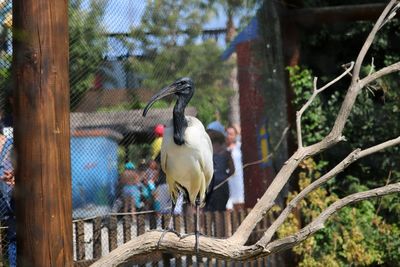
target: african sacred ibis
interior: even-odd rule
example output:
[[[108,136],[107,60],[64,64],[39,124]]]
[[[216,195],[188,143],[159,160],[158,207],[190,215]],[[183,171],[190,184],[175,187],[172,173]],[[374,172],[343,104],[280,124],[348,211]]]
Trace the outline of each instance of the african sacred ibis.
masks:
[[[206,192],[213,176],[213,151],[211,141],[202,124],[198,119],[193,117],[184,115],[185,108],[188,104],[194,93],[194,86],[193,81],[189,78],[181,78],[170,85],[164,88],[150,99],[143,112],[144,117],[154,102],[166,96],[174,94],[177,98],[176,104],[173,109],[173,118],[166,126],[164,133],[161,149],[161,168],[165,173],[169,190],[174,207],[180,194],[184,194],[186,198],[191,204],[196,206],[196,251],[198,247],[198,225],[199,207],[205,205]],[[169,229],[172,230],[172,221],[171,219]]]

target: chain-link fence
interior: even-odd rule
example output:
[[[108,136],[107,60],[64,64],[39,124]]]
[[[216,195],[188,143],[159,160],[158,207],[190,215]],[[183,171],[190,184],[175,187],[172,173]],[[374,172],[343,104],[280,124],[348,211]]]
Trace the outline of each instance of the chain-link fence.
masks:
[[[166,99],[155,104],[147,117],[142,118],[142,109],[153,94],[176,79],[185,76],[191,76],[196,86],[196,95],[186,110],[187,115],[197,116],[206,125],[215,120],[228,124],[232,96],[236,93],[232,88],[232,72],[236,76],[235,62],[220,59],[236,29],[217,15],[225,12],[223,6],[212,6],[206,1],[143,1],[69,0],[70,65],[71,147],[72,195],[74,227],[74,260],[85,260],[98,258],[135,235],[142,234],[144,230],[165,227],[169,217],[171,203],[164,175],[160,169],[159,156],[164,126],[172,116],[173,99]],[[0,79],[2,119],[5,133],[12,133],[9,102],[10,72],[12,53],[11,16],[12,0],[0,0]],[[245,209],[237,209],[235,213],[202,213],[201,231],[214,236],[230,235],[244,217]],[[175,219],[175,227],[184,232],[194,232],[192,211],[179,206],[174,213],[186,215]],[[10,243],[5,230],[11,222],[7,220],[7,207],[2,204],[1,210],[3,247],[1,255],[9,255],[5,252]],[[248,17],[257,9],[256,5],[239,9],[242,18]],[[244,35],[251,37],[251,31],[244,30]],[[232,53],[232,48],[225,51],[225,55]],[[241,187],[243,192],[243,177]]]

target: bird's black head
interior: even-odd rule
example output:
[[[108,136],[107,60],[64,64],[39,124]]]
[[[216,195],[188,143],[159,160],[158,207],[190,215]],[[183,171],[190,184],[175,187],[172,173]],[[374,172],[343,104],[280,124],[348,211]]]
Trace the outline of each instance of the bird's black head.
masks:
[[[184,98],[186,103],[187,104],[193,95],[194,93],[194,85],[193,81],[189,78],[188,77],[184,77],[177,80],[169,86],[165,87],[152,97],[144,109],[143,114],[145,117],[148,111],[155,102],[160,99],[169,95],[174,94],[179,98]]]

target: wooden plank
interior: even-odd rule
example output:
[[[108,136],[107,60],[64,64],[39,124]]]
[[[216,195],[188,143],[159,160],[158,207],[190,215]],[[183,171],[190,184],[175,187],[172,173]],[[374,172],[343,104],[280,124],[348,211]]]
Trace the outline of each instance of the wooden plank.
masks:
[[[117,220],[116,216],[111,216],[109,217],[108,232],[109,250],[110,252],[115,249],[117,248],[117,232],[118,234],[117,227]]]
[[[231,211],[228,211],[228,210],[224,212],[225,229],[225,237],[230,237],[232,234],[232,224]]]
[[[182,224],[181,223],[181,218],[183,218],[179,215],[174,215],[174,229],[179,233],[181,233],[181,228]],[[175,258],[176,262],[175,265],[179,267],[181,267],[183,263],[182,261],[182,257],[179,256],[179,255]]]
[[[205,230],[206,235],[211,237],[212,235],[213,237],[213,228],[212,230],[213,222],[213,218],[212,220],[213,215],[211,212],[207,211],[208,212],[204,212]],[[212,258],[207,258],[205,265],[206,266],[212,266]]]
[[[168,214],[163,214],[162,217],[162,225],[163,229],[167,229],[168,227],[168,226],[170,220],[171,216],[168,212]]]
[[[76,254],[77,260],[84,260],[85,258],[85,248],[84,229],[84,221],[78,221],[77,220],[75,229],[76,245]]]
[[[188,234],[193,234],[194,232],[195,227],[194,224],[194,217],[193,208],[191,207],[189,207],[185,209],[185,215],[187,216],[184,216],[185,220],[186,232]]]
[[[259,267],[263,267],[264,265],[264,259],[262,258],[258,258],[257,261],[257,266]]]
[[[162,255],[162,262],[164,267],[170,267],[171,265],[170,261],[171,257],[170,254],[164,253]]]
[[[102,228],[101,223],[101,219],[102,218],[98,217],[94,219],[93,220],[93,258],[96,259],[101,257],[102,255],[102,233],[101,235]]]
[[[171,214],[167,213],[169,214],[162,214],[161,219],[162,227],[165,231],[168,227],[168,226],[171,216]],[[171,254],[165,253],[163,253],[162,256],[162,265],[165,266],[170,266],[171,264],[170,265]]]
[[[214,214],[215,230],[216,230],[215,236],[219,238],[225,237],[224,236],[224,217],[222,212],[218,211],[217,210]],[[223,263],[223,260],[217,259],[217,267],[222,267]]]
[[[217,211],[215,212],[214,213],[215,222],[216,230],[216,237],[220,238],[224,237],[224,218],[222,212]]]
[[[185,207],[184,210],[184,218],[186,230],[187,235],[188,234],[193,234],[194,232],[195,227],[194,226],[194,217],[193,208],[191,207]],[[187,266],[193,266],[193,261],[192,256],[187,256],[186,262]]]
[[[157,220],[160,216],[160,214],[156,213],[149,213],[148,216],[149,221],[149,225],[150,229],[156,229],[157,227]]]
[[[132,220],[132,216],[130,215],[125,215],[123,218],[123,242],[125,243],[131,240],[131,232]]]
[[[182,217],[179,215],[174,215],[173,218],[174,227],[175,231],[178,231],[176,232],[181,233],[182,229]]]
[[[137,214],[136,219],[137,217],[137,234],[138,236],[144,234],[145,232],[145,214]]]
[[[18,266],[73,266],[72,221],[71,161],[70,152],[70,121],[69,74],[68,1],[48,0],[13,0],[13,29],[22,34],[24,38],[13,38],[13,57],[12,80],[17,82],[12,83],[13,101],[14,147],[16,151],[16,187],[19,193],[15,194],[16,212],[16,217],[18,228],[17,242],[18,248]]]
[[[207,236],[216,236],[214,235],[212,234],[216,231],[213,231],[213,214],[210,212],[205,212],[205,216],[206,232]]]
[[[232,230],[234,233],[237,229],[239,225],[239,211],[237,210],[233,210],[232,213]]]

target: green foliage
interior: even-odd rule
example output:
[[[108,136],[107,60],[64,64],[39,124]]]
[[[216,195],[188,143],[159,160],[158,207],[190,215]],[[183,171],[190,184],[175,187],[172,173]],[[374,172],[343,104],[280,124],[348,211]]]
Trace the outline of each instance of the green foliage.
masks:
[[[304,145],[309,145],[317,142],[321,140],[328,133],[329,129],[327,123],[327,115],[322,104],[321,99],[317,96],[306,112],[302,115],[302,125],[303,141]],[[298,65],[293,67],[287,67],[289,74],[289,78],[290,84],[294,91],[295,97],[292,102],[298,111],[310,98],[313,92],[313,87],[312,72],[307,69],[301,69]]]
[[[232,93],[229,88],[224,87],[223,82],[229,71],[231,66],[219,59],[221,50],[214,41],[207,41],[203,43],[179,46],[164,50],[156,55],[150,60],[143,61],[135,65],[136,71],[146,77],[143,82],[143,86],[155,92],[180,77],[188,76],[192,78],[195,83],[196,91],[195,96],[190,104],[197,108],[199,118],[205,123],[213,121],[215,111],[219,110],[225,119],[228,111],[228,96]]]
[[[348,141],[324,153],[324,159],[332,163],[337,162],[338,158],[346,155],[351,151],[357,148],[366,148],[395,137],[400,133],[399,108],[400,92],[394,88],[399,86],[397,77],[393,75],[379,80],[360,93],[354,106],[344,130],[344,135]],[[347,178],[338,181],[337,192],[342,195],[352,192],[352,185],[356,182],[370,188],[384,185],[389,173],[392,173],[390,182],[399,181],[399,165],[400,159],[399,146],[387,149],[382,153],[369,156],[350,167]],[[330,91],[320,95],[303,115],[302,125],[304,144],[310,144],[315,143],[328,133],[335,119],[343,97],[343,91]],[[312,75],[311,71],[297,67],[288,68],[290,80],[295,96],[293,102],[295,109],[299,110],[304,103],[308,100],[312,92]],[[362,74],[367,75],[371,67],[365,67]],[[340,177],[345,176],[341,173]]]
[[[154,93],[180,77],[191,77],[195,83],[196,93],[190,104],[197,109],[199,119],[206,123],[215,119],[214,114],[218,111],[222,115],[222,119],[226,119],[228,110],[228,97],[232,91],[224,85],[232,66],[220,60],[222,50],[215,41],[211,40],[199,43],[194,42],[199,38],[203,25],[209,19],[211,15],[207,1],[198,1],[182,0],[178,1],[166,0],[150,1],[142,19],[142,23],[139,27],[132,30],[132,34],[135,40],[136,46],[142,50],[144,54],[142,58],[131,59],[129,68],[143,78],[142,87],[146,88]],[[170,99],[163,103],[170,103]]]
[[[292,250],[300,257],[299,266],[400,266],[399,261],[400,254],[398,237],[400,233],[398,220],[400,213],[400,196],[395,194],[376,199],[372,199],[341,210],[326,223],[325,228]],[[392,75],[377,81],[361,92],[355,104],[344,131],[347,141],[314,158],[318,162],[323,163],[318,166],[314,163],[306,162],[302,164],[303,171],[299,175],[299,188],[303,188],[313,180],[319,178],[319,172],[325,172],[351,151],[357,148],[365,148],[395,137],[400,133],[398,104],[400,97],[398,89],[398,75]],[[280,236],[284,236],[309,223],[324,208],[340,197],[353,193],[400,181],[399,156],[399,147],[393,147],[375,155],[372,155],[353,164],[343,173],[329,181],[325,187],[317,189],[300,204],[301,221],[291,215],[287,222],[280,230]],[[336,91],[332,89],[320,95],[303,116],[303,139],[306,144],[312,144],[318,141],[329,132],[331,125],[335,119],[342,100],[344,91]],[[308,100],[312,92],[312,74],[310,70],[297,67],[288,68],[291,84],[295,95],[293,103],[297,111]],[[375,71],[376,67],[372,65],[362,68],[362,75],[366,75],[371,71]],[[328,76],[324,80],[330,80]]]
[[[103,30],[100,25],[103,18],[107,1],[103,0],[90,0],[88,8],[82,8],[82,0],[72,0],[69,5],[69,16],[70,62],[69,66],[70,78],[70,92],[71,109],[73,110],[77,105],[87,90],[89,90],[93,85],[95,74],[101,62],[107,47],[107,41],[106,36],[102,35]]]
[[[209,3],[214,6],[216,11],[217,15],[224,15],[227,17],[227,21],[234,18],[239,22],[237,26],[239,33],[247,26],[249,22],[255,15],[257,11],[261,5],[263,1],[259,0],[209,0]],[[226,25],[228,29],[231,25]],[[233,27],[236,25],[232,25]]]
[[[150,52],[166,48],[173,48],[179,44],[192,44],[196,38],[201,33],[203,24],[210,18],[210,13],[208,7],[208,2],[204,0],[197,1],[187,0],[156,0],[154,1],[147,1],[147,6],[142,18],[140,27],[132,29],[132,34],[139,42],[139,47],[147,54]]]
[[[354,205],[346,207],[340,210],[325,223],[325,227],[294,248],[293,252],[300,257],[299,266],[322,266],[369,266],[373,265],[388,266],[400,266],[400,253],[399,249],[400,245],[400,230],[397,225],[387,223],[382,217],[378,215],[378,210],[374,204],[374,200],[367,200]],[[311,193],[299,204],[298,209],[300,212],[301,221],[292,214],[278,231],[278,236],[283,237],[295,232],[309,223],[319,215],[321,211],[340,198],[337,195],[329,191],[327,187],[320,187]],[[321,170],[325,163],[317,165],[312,158],[308,158],[300,165],[301,169],[299,176],[299,189],[302,190],[314,180],[319,178]],[[290,201],[298,192],[294,192],[289,195],[288,201]]]
[[[127,152],[122,146],[119,147],[118,152],[118,163],[119,161],[118,168],[120,174],[124,169],[125,162],[129,161],[134,163],[136,167],[138,167],[143,159],[148,161],[148,155],[150,155],[151,149],[151,144],[149,143],[133,143],[128,146]]]

